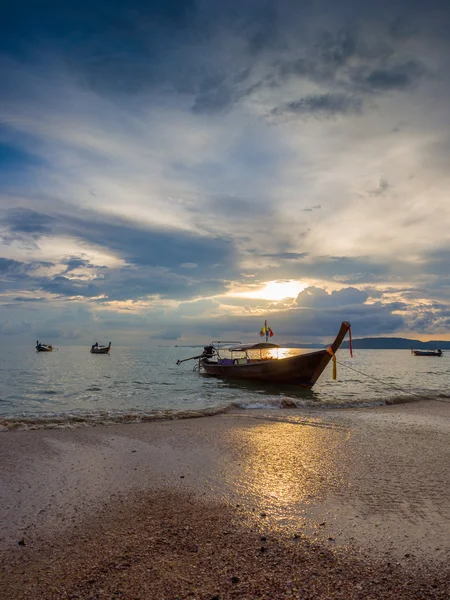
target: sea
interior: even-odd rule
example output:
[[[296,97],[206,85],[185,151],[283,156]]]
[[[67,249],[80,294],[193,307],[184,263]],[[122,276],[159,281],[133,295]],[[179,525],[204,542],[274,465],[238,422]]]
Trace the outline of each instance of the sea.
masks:
[[[177,365],[177,360],[200,354],[201,348],[159,346],[147,347],[113,346],[109,355],[91,355],[87,346],[62,346],[50,353],[37,353],[33,347],[4,347],[0,348],[0,431],[45,428],[63,428],[206,416],[232,410],[281,409],[295,408],[307,411],[354,407],[366,407],[416,401],[420,399],[450,401],[450,352],[444,352],[442,357],[415,357],[407,350],[355,350],[352,359],[348,350],[340,349],[337,354],[337,380],[333,379],[331,362],[311,391],[293,386],[277,386],[261,383],[220,380],[192,370],[198,361],[190,361]],[[311,352],[304,349],[293,349],[286,352],[293,354]]]

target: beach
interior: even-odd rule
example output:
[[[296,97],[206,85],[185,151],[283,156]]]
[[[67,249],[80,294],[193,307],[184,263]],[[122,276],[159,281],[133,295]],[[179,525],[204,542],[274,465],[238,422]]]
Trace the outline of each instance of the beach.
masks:
[[[2,525],[0,544],[2,598],[153,598],[157,599],[298,598],[448,598],[450,594],[450,469],[450,403],[435,400],[369,408],[327,410],[237,410],[211,417],[121,425],[5,432],[0,435],[0,517]]]

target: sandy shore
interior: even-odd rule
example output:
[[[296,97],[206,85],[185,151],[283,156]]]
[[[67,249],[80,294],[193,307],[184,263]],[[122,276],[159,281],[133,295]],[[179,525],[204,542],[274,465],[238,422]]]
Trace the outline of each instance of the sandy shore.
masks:
[[[449,558],[450,498],[450,403],[423,402],[371,409],[320,411],[246,411],[209,418],[92,428],[8,432],[0,436],[0,521],[1,588],[5,598],[140,598],[144,599],[311,598],[448,598],[450,594]]]

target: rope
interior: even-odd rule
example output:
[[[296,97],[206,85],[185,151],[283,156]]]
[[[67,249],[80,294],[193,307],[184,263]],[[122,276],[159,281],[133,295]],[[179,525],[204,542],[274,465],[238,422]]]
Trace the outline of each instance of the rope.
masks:
[[[415,395],[423,398],[423,393],[419,393],[409,390],[400,387],[385,381],[381,379],[363,372],[359,370],[349,366],[347,364],[336,361],[341,366],[343,366],[362,375],[366,377],[374,380],[385,385],[393,388],[404,393]]]

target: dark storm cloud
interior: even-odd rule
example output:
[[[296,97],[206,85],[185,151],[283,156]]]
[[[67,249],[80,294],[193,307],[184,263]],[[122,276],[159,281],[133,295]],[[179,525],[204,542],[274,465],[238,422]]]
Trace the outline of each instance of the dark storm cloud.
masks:
[[[37,239],[51,231],[55,235],[66,235],[113,252],[134,265],[161,267],[178,271],[183,263],[194,263],[205,272],[217,270],[219,264],[222,275],[233,269],[234,250],[232,241],[218,237],[196,235],[187,231],[172,229],[159,229],[149,225],[145,226],[120,217],[106,216],[86,210],[51,216],[28,209],[14,209],[6,213],[3,222],[9,230],[10,238],[16,233],[25,233]]]
[[[296,101],[285,104],[277,107],[272,110],[272,114],[276,116],[291,114],[300,116],[305,115],[311,115],[320,118],[332,118],[339,114],[356,114],[361,112],[363,102],[361,98],[352,97],[341,94],[319,94],[304,97]]]
[[[213,2],[177,1],[147,3],[136,0],[130,4],[117,0],[112,3],[69,2],[51,10],[48,19],[44,19],[45,8],[31,9],[25,21],[14,6],[7,9],[3,21],[5,33],[2,44],[12,53],[17,52],[17,38],[30,50],[33,43],[59,49],[67,65],[83,85],[105,95],[129,95],[149,91],[162,90],[191,95],[194,114],[209,114],[227,110],[237,103],[265,89],[284,85],[286,78],[294,77],[311,81],[325,88],[319,93],[305,96],[286,104],[273,107],[272,115],[277,116],[289,112],[299,115],[348,115],[362,111],[365,94],[405,89],[423,77],[425,70],[416,56],[402,62],[396,58],[396,47],[404,38],[398,34],[400,20],[395,15],[389,22],[378,17],[383,34],[381,40],[365,41],[363,25],[357,25],[353,19],[354,7],[350,5],[336,14],[334,19],[324,19],[322,12],[309,3],[298,6],[291,2],[267,2],[263,5],[253,2],[217,4]],[[9,34],[13,23],[16,30],[15,39]],[[409,9],[409,18],[414,20],[414,10]]]
[[[363,304],[358,305],[336,306],[332,309],[314,308],[307,310],[302,308],[280,311],[273,311],[267,315],[267,319],[275,334],[280,342],[284,339],[299,340],[309,337],[317,339],[336,335],[342,320],[347,320],[351,322],[353,335],[358,337],[391,333],[403,330],[406,323],[404,314],[393,314],[393,307],[379,303],[369,305]],[[207,319],[203,318],[183,323],[183,331],[186,333],[202,335],[207,339],[218,339],[233,332],[239,332],[251,339],[255,338],[261,327],[261,316],[254,316],[248,314],[241,316],[229,316],[222,318]]]
[[[56,276],[52,278],[42,278],[40,282],[40,287],[45,291],[60,296],[70,296],[68,297],[80,296],[88,298],[100,295],[99,289],[95,284],[81,280],[72,279],[62,276]]]
[[[27,263],[0,257],[0,293],[13,292],[19,293],[25,291],[32,292],[37,290],[41,287],[39,282],[40,278],[36,273],[41,269],[52,265],[48,262],[33,262]]]
[[[361,45],[358,39],[356,31],[352,32],[343,28],[335,32],[319,29],[315,36],[306,47],[299,43],[297,47],[293,47],[289,56],[279,59],[275,64],[277,73],[282,79],[292,77],[305,78],[320,84],[326,84],[332,80],[336,80],[339,70],[346,66],[350,59],[357,57],[366,60],[372,57],[365,45]]]
[[[21,270],[23,263],[11,259],[7,259],[0,257],[0,273],[5,274],[5,273],[18,272]]]
[[[71,257],[68,257],[62,260],[60,264],[66,265],[66,273],[72,271],[81,267],[86,268],[92,268],[88,260],[75,256]]]
[[[226,291],[226,282],[222,280],[202,279],[202,277],[182,277],[170,272],[155,272],[144,267],[137,270],[127,268],[107,269],[102,273],[102,277],[88,281],[84,279],[69,278],[62,276],[40,278],[38,288],[60,297],[81,297],[89,299],[106,296],[95,301],[102,303],[108,301],[122,301],[144,299],[150,296],[166,299],[186,299],[222,293]]]
[[[41,270],[52,266],[52,263],[40,261],[26,263],[20,261],[3,258],[0,257],[0,293],[10,293],[37,292],[42,289],[41,284],[43,276],[39,274]],[[18,304],[24,302],[41,302],[42,298],[23,297],[19,296],[13,299]]]
[[[274,55],[273,69],[269,71],[266,80],[260,82],[260,86],[282,87],[286,81],[297,79],[312,83],[321,88],[320,93],[304,96],[290,102],[273,107],[271,114],[275,117],[290,112],[304,117],[308,115],[332,116],[358,114],[366,108],[372,108],[371,97],[391,92],[402,92],[412,87],[429,75],[427,67],[423,63],[420,56],[416,56],[413,50],[403,45],[404,38],[392,35],[391,24],[379,15],[372,21],[378,25],[378,35],[374,36],[370,28],[366,28],[364,22],[357,23],[350,15],[346,20],[344,10],[341,17],[336,16],[334,23],[329,19],[318,20],[314,29],[305,33],[297,43],[291,42],[288,50]]]
[[[360,86],[370,92],[379,92],[395,90],[403,90],[413,85],[426,75],[426,69],[417,60],[411,60],[406,63],[401,65],[396,65],[389,68],[372,68],[365,66],[355,70],[351,75],[351,80],[356,86]]]
[[[53,264],[45,261],[38,261],[28,262],[28,263],[0,257],[0,272],[3,277],[9,277],[26,276],[31,273],[42,267],[48,267]]]
[[[8,213],[6,220],[11,236],[15,233],[22,233],[27,234],[36,239],[44,235],[49,235],[53,232],[52,227],[54,220],[52,217],[41,213],[26,209],[10,209]]]
[[[150,295],[165,298],[181,299],[224,293],[227,289],[227,280],[236,275],[235,264],[235,251],[232,241],[220,238],[195,235],[185,231],[171,229],[161,230],[116,217],[107,217],[88,211],[49,216],[27,209],[16,209],[7,213],[2,222],[9,228],[9,238],[26,233],[37,240],[47,234],[50,223],[53,234],[69,236],[119,256],[127,262],[128,266],[115,268],[95,267],[82,257],[67,257],[60,263],[66,267],[65,274],[38,277],[32,272],[40,265],[50,266],[50,263],[36,263],[29,265],[12,260],[0,259],[0,270],[8,273],[9,277],[3,281],[2,290],[17,289],[17,282],[21,281],[29,289],[40,289],[58,296],[93,298],[105,295],[107,300],[123,300],[144,298]],[[76,269],[101,270],[101,275],[88,279],[72,275]],[[186,269],[186,264],[190,264],[192,268]]]

